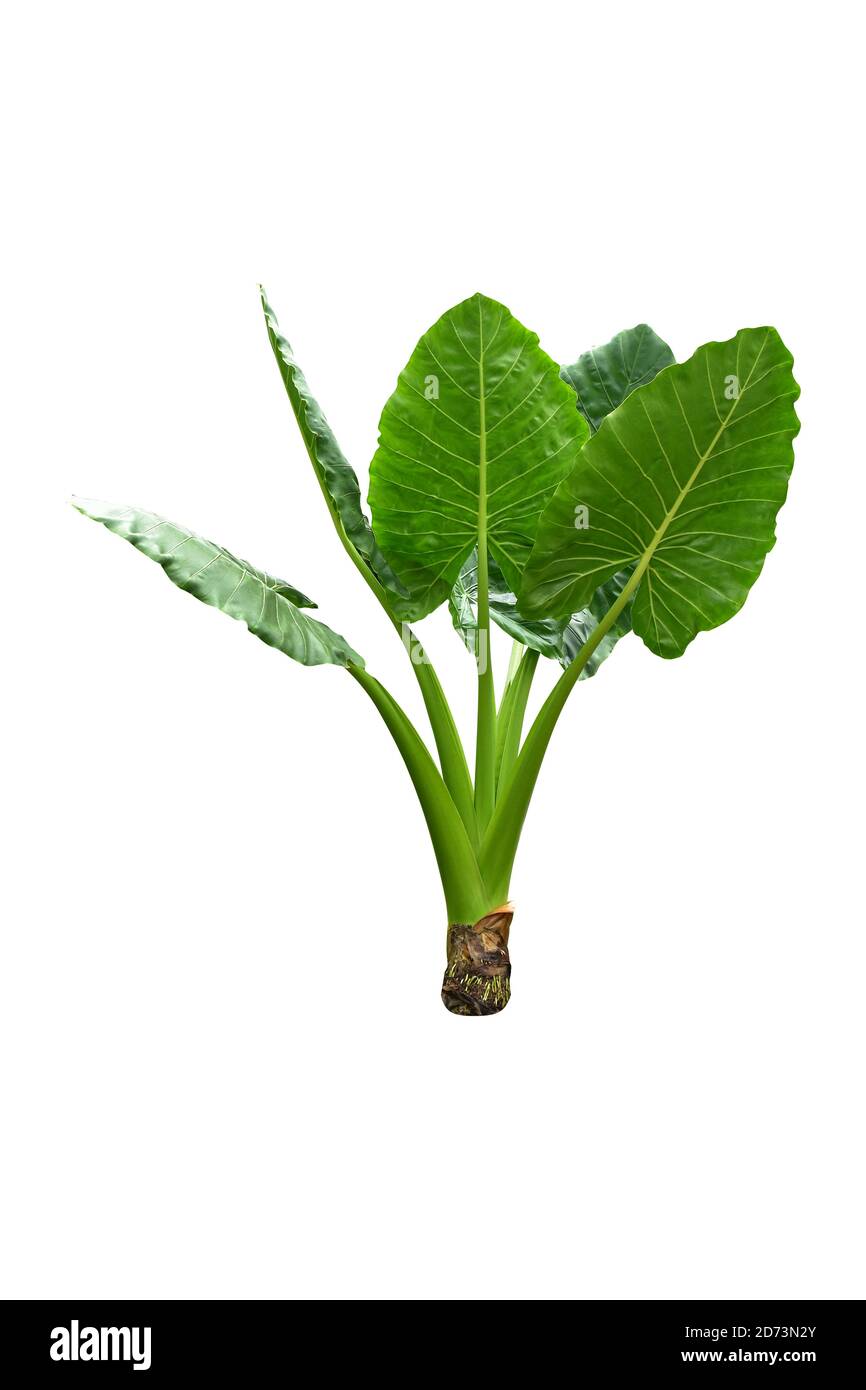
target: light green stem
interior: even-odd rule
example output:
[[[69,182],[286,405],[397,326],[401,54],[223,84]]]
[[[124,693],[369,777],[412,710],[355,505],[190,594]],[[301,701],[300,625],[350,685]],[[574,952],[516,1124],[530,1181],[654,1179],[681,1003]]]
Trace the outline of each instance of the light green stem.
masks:
[[[601,620],[568,668],[559,679],[538,714],[528,734],[509,779],[502,789],[494,815],[484,836],[479,856],[479,868],[496,901],[507,899],[513,864],[521,831],[544,756],[560,713],[583,668],[627,604],[642,578],[648,560],[637,567],[616,601]]]
[[[432,663],[414,633],[392,611],[389,595],[347,535],[340,515],[322,480],[314,470],[335,529],[346,553],[383,608],[406,648],[423,699],[439,757],[443,777],[474,848],[478,848],[480,835],[475,813],[473,788],[465,753],[449,704]]]
[[[462,742],[448,702],[435,670],[422,645],[410,628],[405,628],[389,613],[395,627],[408,647],[412,667],[419,685],[436,745],[443,777],[474,849],[478,850],[480,838],[474,805],[473,786]]]
[[[480,919],[494,905],[484,887],[474,850],[449,792],[425,744],[404,712],[381,683],[362,668],[349,666],[349,672],[371,698],[398,747],[416,790],[428,828],[436,857],[446,902],[449,922],[471,924]]]
[[[449,704],[432,663],[414,633],[393,614],[388,593],[348,537],[338,511],[320,478],[320,487],[341,543],[358,571],[382,606],[406,648],[423,699],[439,757],[442,774],[474,848],[478,849],[480,834],[475,813],[473,788],[465,753]]]
[[[518,756],[528,698],[539,657],[538,651],[527,649],[523,652],[516,674],[506,687],[497,719],[496,775],[497,779],[497,797],[506,785]]]
[[[521,660],[526,649],[523,644],[515,637],[512,641],[512,646],[506,675],[505,688],[503,692],[503,700],[507,693],[508,689],[516,676],[520,665]]]
[[[294,377],[294,361],[283,353],[283,344],[276,321],[262,291],[262,299],[268,335],[286,391],[318,484],[340,542],[352,563],[375,596],[401,637],[408,633],[405,645],[421,650],[414,637],[400,622],[393,610],[389,592],[376,576],[347,533],[337,504],[328,489],[318,461],[307,415],[309,404],[299,393]],[[443,775],[471,840],[477,849],[479,837],[475,816],[472,783],[462,744],[442,687],[428,658],[422,652],[423,660],[412,665],[421,691],[436,744]]]

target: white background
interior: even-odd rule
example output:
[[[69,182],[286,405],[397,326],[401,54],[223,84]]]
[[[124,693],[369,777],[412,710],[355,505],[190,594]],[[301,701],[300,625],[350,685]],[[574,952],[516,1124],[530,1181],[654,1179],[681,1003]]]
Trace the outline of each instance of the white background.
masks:
[[[860,46],[848,4],[449,4],[31,5],[6,14],[0,80],[4,137],[3,310],[5,904],[0,989],[0,1291],[7,1296],[434,1298],[864,1297],[862,835],[862,276]],[[746,325],[775,323],[794,353],[802,391],[796,472],[765,572],[740,616],[665,663],[630,638],[569,702],[530,812],[514,881],[513,1002],[500,1018],[464,1022],[439,1004],[445,923],[433,858],[406,775],[371,705],[341,670],[300,668],[170,586],[151,564],[65,506],[71,492],[151,506],[302,586],[419,719],[424,713],[401,647],[333,536],[268,348],[255,290],[261,279],[364,487],[380,410],[419,334],[447,307],[477,289],[504,300],[560,361],[645,319],[683,356]],[[465,728],[471,724],[472,664],[441,612],[423,627]]]

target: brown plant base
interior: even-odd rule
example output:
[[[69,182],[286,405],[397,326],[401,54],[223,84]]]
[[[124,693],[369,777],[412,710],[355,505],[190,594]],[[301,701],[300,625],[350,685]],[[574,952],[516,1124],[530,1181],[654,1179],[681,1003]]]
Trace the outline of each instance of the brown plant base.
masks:
[[[505,904],[472,925],[451,924],[448,933],[448,961],[442,985],[442,1001],[450,1012],[466,1017],[499,1013],[509,1001],[511,967],[508,949],[508,937],[513,910],[510,904]]]

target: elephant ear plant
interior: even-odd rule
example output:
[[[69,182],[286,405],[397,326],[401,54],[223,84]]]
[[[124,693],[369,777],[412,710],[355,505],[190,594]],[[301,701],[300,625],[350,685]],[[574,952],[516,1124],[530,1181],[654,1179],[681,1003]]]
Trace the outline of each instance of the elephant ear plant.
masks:
[[[445,313],[420,339],[381,415],[379,445],[370,467],[370,525],[357,482],[262,293],[267,336],[338,539],[405,644],[429,719],[439,765],[401,707],[344,638],[309,613],[316,605],[298,589],[153,513],[80,500],[74,505],[158,562],[177,586],[247,624],[252,633],[302,664],[342,666],[372,700],[403,758],[422,808],[439,868],[448,916],[447,962],[441,997],[452,1014],[479,1015],[499,1012],[510,998],[509,887],[517,845],[541,764],[559,715],[577,681],[592,676],[622,636],[632,630],[656,656],[677,658],[699,632],[719,626],[741,608],[775,539],[775,517],[785,498],[798,426],[792,358],[774,328],[743,329],[730,341],[706,343],[681,365],[646,324],[627,331],[562,370],[502,304],[478,294]],[[477,701],[474,777],[437,674],[410,625],[444,603],[476,663]],[[528,697],[540,656],[563,668],[524,738]],[[513,638],[511,661],[498,700],[491,660],[491,622]]]

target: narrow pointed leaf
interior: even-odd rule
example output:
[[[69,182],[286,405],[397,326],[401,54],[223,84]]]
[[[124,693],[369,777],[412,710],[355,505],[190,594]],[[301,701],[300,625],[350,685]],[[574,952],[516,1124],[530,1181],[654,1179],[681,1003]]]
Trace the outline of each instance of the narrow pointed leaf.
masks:
[[[405,615],[406,593],[379,549],[363,508],[357,475],[345,457],[321,408],[311,392],[289,342],[281,332],[277,318],[268,301],[264,287],[259,286],[269,340],[294,414],[316,476],[335,524],[352,548],[386,591],[390,606],[398,616]]]
[[[83,499],[73,499],[74,508],[119,535],[160,565],[174,584],[208,604],[245,623],[254,635],[302,664],[364,665],[363,659],[336,633],[301,610],[316,606],[297,589],[233,556],[230,552],[150,512]]]
[[[503,574],[494,561],[488,563],[489,583],[489,604],[490,616],[504,632],[527,647],[551,658],[559,658],[562,653],[563,619],[525,618],[519,610],[515,596],[509,589]],[[477,616],[478,562],[477,551],[473,551],[462,567],[456,583],[449,598],[449,607],[454,625],[470,652],[474,653],[477,628]]]
[[[531,548],[541,511],[561,480],[571,471],[588,432],[572,392],[560,378],[558,366],[539,348],[537,336],[522,326],[502,304],[478,294],[445,313],[420,340],[380,418],[380,444],[371,466],[370,500],[376,537],[387,558],[413,597],[415,616],[422,616],[448,597],[463,565],[483,536],[511,591],[516,590]]]
[[[538,614],[570,613],[588,603],[599,584],[631,566],[632,627],[650,649],[665,657],[679,656],[696,634],[729,620],[742,606],[775,539],[775,516],[784,501],[793,461],[792,441],[799,427],[794,405],[799,390],[792,373],[793,360],[774,328],[743,329],[731,341],[705,344],[687,362],[667,368],[610,414],[584,449],[578,466],[547,507],[520,594],[522,610]],[[577,508],[587,524],[576,528]]]
[[[645,323],[619,333],[608,343],[584,353],[575,364],[561,368],[562,378],[572,386],[578,396],[578,407],[588,421],[594,434],[607,414],[619,406],[633,390],[648,383],[660,370],[674,362],[674,356],[668,345]]]

